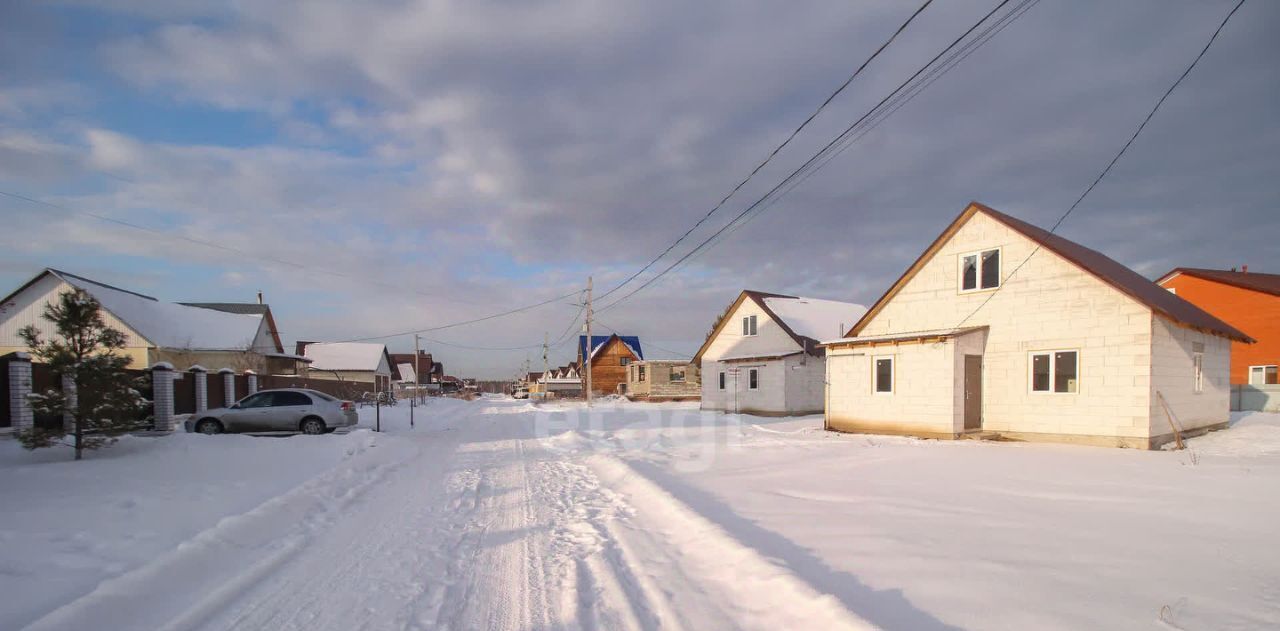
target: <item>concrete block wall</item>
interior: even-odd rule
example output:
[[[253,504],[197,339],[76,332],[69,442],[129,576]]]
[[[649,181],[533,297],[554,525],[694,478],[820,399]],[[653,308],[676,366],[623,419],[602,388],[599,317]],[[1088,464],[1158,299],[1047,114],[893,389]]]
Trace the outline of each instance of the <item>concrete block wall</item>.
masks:
[[[1223,424],[1229,421],[1231,390],[1230,386],[1231,344],[1227,339],[1179,326],[1161,317],[1152,318],[1153,342],[1151,389],[1151,420],[1150,435],[1155,436],[1170,434],[1172,430],[1156,395],[1156,391],[1162,395],[1182,430],[1189,430]],[[1197,348],[1203,349],[1203,391],[1196,394],[1194,384],[1194,354]]]
[[[942,343],[914,343],[831,350],[827,359],[831,385],[826,422],[831,429],[847,431],[871,431],[927,435],[955,433],[955,417],[953,399],[953,341]],[[877,393],[873,391],[873,359],[886,356],[894,358],[895,381],[893,393]]]

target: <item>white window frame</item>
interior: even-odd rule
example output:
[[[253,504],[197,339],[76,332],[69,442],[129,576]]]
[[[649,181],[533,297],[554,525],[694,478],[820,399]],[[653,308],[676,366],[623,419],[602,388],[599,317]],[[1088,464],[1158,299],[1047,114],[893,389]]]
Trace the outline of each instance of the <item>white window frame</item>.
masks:
[[[742,321],[743,337],[753,337],[758,335],[758,321],[756,313],[751,315],[742,316]]]
[[[893,395],[896,391],[896,355],[877,355],[872,357],[871,364],[871,390],[873,395]],[[878,390],[878,370],[877,365],[880,360],[888,360],[890,364],[889,390],[885,391]]]
[[[1080,393],[1082,382],[1082,368],[1081,353],[1078,348],[1061,348],[1057,349],[1047,349],[1028,351],[1027,375],[1028,379],[1027,386],[1029,393],[1036,395],[1075,395]],[[1075,353],[1076,359],[1076,387],[1075,391],[1060,392],[1055,390],[1057,368],[1056,363],[1056,353]],[[1049,377],[1049,390],[1034,390],[1034,357],[1038,355],[1048,355],[1050,368]]]
[[[1249,376],[1248,385],[1266,385],[1266,368],[1277,368],[1277,364],[1267,364],[1265,365],[1253,365],[1249,366]],[[1258,369],[1262,369],[1262,380],[1256,384],[1253,380],[1254,369]]]
[[[1194,352],[1192,357],[1193,361],[1193,392],[1196,394],[1202,394],[1204,391],[1204,373],[1203,368],[1204,352]]]
[[[726,371],[719,371],[718,384],[720,391],[725,391],[727,383],[727,375]]]
[[[759,368],[748,368],[748,390],[759,390],[760,379],[759,376]]]
[[[959,294],[966,294],[995,291],[1003,284],[1003,264],[1005,259],[1002,246],[958,254],[957,260],[957,288]],[[983,259],[981,254],[996,251],[998,258],[996,279],[996,286],[986,288],[982,288]],[[974,289],[964,289],[964,259],[970,256],[975,256],[977,261],[976,270],[976,284]]]

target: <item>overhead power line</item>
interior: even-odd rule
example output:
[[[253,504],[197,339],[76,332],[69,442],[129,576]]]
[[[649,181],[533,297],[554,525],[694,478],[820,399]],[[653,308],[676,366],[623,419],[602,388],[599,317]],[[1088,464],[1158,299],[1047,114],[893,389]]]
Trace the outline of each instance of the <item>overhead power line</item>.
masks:
[[[617,291],[649,269],[681,243],[723,206],[734,195],[768,164],[841,93],[852,83],[854,79],[898,37],[916,17],[920,15],[934,0],[926,0],[874,52],[796,128],[777,146],[742,180],[736,185],[710,210],[682,235],[657,256],[637,271],[617,285],[600,295],[597,299],[602,299]]]
[[[1244,4],[1246,0],[1240,1],[1229,11],[1193,60],[1157,101],[1125,143],[1105,167],[1058,219],[1049,231],[1052,235],[1110,172],[1123,155],[1127,152],[1163,104],[1188,76],[1206,54],[1228,22]],[[1016,266],[994,291],[990,292],[984,300],[954,328],[960,328],[979,311],[989,303],[992,299],[1042,247],[1038,242],[1036,247]]]
[[[167,239],[176,239],[186,242],[291,267],[298,270],[354,280],[362,284],[370,284],[393,289],[399,292],[410,292],[437,300],[442,296],[393,283],[360,277],[348,273],[326,269],[258,253],[222,243],[187,236],[92,212],[78,210],[62,205],[11,192],[0,190],[0,195],[34,204],[56,209],[69,214],[89,217],[98,220],[149,233]],[[445,329],[490,320],[525,311],[576,295],[581,291],[574,292],[536,303],[478,318],[407,332],[361,338],[346,341],[363,341]],[[448,301],[461,302],[454,300],[443,298]]]
[[[926,74],[934,65],[967,40],[970,36],[1012,1],[1003,0],[904,81],[896,88],[776,185],[731,220],[676,261],[628,293],[599,309],[601,313],[623,302],[648,287],[707,246],[720,235],[772,198],[779,192],[812,170],[816,171],[826,164],[823,159],[879,112],[885,111],[886,107],[896,96],[910,88],[916,80]],[[1039,0],[1023,0],[1020,4],[996,20],[995,25],[1016,19]],[[966,58],[952,56],[947,60],[956,60],[951,67]],[[974,41],[986,42],[981,34]]]

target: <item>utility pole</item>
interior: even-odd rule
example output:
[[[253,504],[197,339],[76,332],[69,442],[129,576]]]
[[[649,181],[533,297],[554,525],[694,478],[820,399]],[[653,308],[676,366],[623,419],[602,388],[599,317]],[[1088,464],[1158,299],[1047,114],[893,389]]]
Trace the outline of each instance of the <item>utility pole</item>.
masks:
[[[593,349],[592,324],[593,313],[592,294],[592,277],[589,276],[587,287],[586,314],[585,324],[586,336],[586,344],[583,350],[584,354],[583,361],[586,371],[586,403],[589,408],[592,403],[592,372],[590,359]]]
[[[543,383],[542,396],[542,400],[548,400],[549,382],[548,349],[548,333],[544,330],[543,359],[544,369],[542,377]]]
[[[414,394],[411,400],[411,427],[414,427],[414,406],[420,402],[421,393],[420,364],[420,343],[418,334],[414,334],[414,359],[415,389]]]

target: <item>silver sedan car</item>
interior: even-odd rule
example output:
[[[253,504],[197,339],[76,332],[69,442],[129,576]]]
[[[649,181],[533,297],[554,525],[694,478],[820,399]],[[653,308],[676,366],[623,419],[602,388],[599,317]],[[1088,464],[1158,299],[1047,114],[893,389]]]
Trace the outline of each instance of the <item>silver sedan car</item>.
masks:
[[[262,432],[299,431],[305,434],[319,434],[339,428],[357,425],[358,417],[354,404],[350,401],[344,401],[318,391],[306,389],[276,389],[261,391],[246,397],[229,407],[211,409],[194,414],[185,423],[186,431],[207,434],[217,434],[225,432]]]

